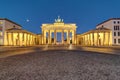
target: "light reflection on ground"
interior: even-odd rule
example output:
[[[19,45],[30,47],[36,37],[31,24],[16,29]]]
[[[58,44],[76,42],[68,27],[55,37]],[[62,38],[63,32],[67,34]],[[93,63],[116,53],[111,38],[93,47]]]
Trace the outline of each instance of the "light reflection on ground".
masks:
[[[16,47],[18,48],[13,48],[11,47],[12,48],[9,47],[7,52],[7,50],[7,48],[3,48],[5,49],[1,48],[0,49],[3,49],[1,50],[0,57],[0,58],[4,58],[5,57],[17,55],[22,54],[26,54],[31,52],[42,51],[56,50],[57,53],[57,50],[65,51],[70,50],[83,51],[92,52],[96,52],[108,54],[113,54],[120,55],[120,48],[118,47],[117,49],[113,47],[107,48],[109,47],[84,47],[73,45],[39,45],[41,46],[28,47],[22,48]],[[5,52],[3,52],[1,51],[6,50]]]
[[[117,49],[105,47],[84,47],[72,45],[51,45],[53,46],[49,45],[46,45],[45,48],[44,46],[42,50],[44,51],[51,50],[73,50],[86,51],[95,52],[104,53],[115,54],[119,54],[120,53],[120,49]]]

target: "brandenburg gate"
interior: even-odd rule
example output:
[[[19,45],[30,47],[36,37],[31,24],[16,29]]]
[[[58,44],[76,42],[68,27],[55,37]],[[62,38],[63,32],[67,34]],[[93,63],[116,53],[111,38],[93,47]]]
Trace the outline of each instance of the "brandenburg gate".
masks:
[[[61,17],[58,16],[58,19],[55,19],[55,23],[51,24],[42,24],[42,28],[41,26],[42,30],[42,44],[51,44],[49,45],[53,44],[57,44],[57,34],[58,32],[61,33],[61,44],[76,44],[76,28],[77,28],[76,24],[66,24],[62,21],[64,20],[59,18]],[[65,34],[66,32],[66,39],[64,38]],[[52,35],[53,33],[54,35],[55,36]]]

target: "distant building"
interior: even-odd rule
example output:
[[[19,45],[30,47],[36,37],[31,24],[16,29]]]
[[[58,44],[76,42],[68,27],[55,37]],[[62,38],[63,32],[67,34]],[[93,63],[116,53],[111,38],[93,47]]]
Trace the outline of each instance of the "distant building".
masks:
[[[26,46],[35,45],[37,42],[37,35],[28,31],[22,29],[22,26],[8,19],[4,18],[0,18],[0,45],[15,46]]]
[[[77,44],[83,46],[111,46],[112,45],[112,41],[111,30],[106,28],[101,27],[101,28],[94,29],[82,34],[78,34],[77,37]]]
[[[5,37],[4,34],[5,36],[5,31],[8,29],[10,29],[14,27],[15,26],[17,27],[15,28],[21,29],[22,28],[21,25],[18,24],[12,21],[5,18],[0,18],[0,45],[4,45],[5,41]]]
[[[111,30],[112,32],[111,37],[112,35],[112,45],[120,45],[120,18],[112,18],[110,19],[109,19],[97,25],[96,28],[100,28],[103,27]]]

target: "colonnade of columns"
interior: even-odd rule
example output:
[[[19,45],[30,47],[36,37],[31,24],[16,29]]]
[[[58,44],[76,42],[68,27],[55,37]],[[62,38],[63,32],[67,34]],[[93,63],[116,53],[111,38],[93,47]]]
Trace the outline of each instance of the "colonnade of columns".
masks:
[[[6,37],[5,35],[6,39],[5,38],[4,42],[5,45],[18,46],[29,46],[37,44],[36,43],[36,36],[32,34],[27,33],[23,33],[19,32],[18,33],[14,32],[6,32]]]
[[[42,33],[42,44],[47,44],[47,40],[46,42],[47,38],[46,32],[47,34],[48,32],[48,44],[56,44],[57,42],[57,32],[61,32],[61,40],[62,38],[61,43],[64,44],[70,44],[70,38],[71,40],[70,35],[71,32],[72,34],[72,44],[76,44],[76,34],[75,30],[60,30],[62,31],[58,30],[60,31],[56,30],[52,31],[54,30],[43,30]],[[67,34],[67,43],[64,41],[65,37],[64,39],[64,35],[65,31]],[[54,42],[52,43],[51,39],[52,41],[52,33],[54,33]]]
[[[91,33],[86,34],[82,35],[79,39],[78,37],[77,45],[78,44],[85,46],[107,46],[112,45],[111,39],[111,35],[110,32],[93,32]]]

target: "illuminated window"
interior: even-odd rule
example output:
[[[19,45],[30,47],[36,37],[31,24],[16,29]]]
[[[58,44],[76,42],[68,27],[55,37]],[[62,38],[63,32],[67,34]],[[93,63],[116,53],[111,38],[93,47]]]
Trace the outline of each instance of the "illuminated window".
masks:
[[[2,20],[1,22],[0,20],[0,24],[3,24]]]

